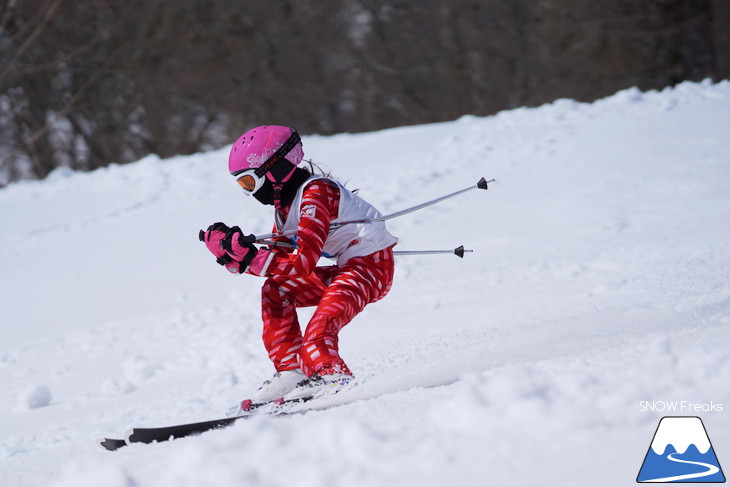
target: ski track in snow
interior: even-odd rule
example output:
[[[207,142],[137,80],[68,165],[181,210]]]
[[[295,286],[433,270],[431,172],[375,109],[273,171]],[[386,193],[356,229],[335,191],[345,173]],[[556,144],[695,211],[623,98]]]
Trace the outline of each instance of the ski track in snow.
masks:
[[[633,482],[661,413],[640,412],[639,401],[681,400],[725,404],[725,412],[702,412],[720,460],[730,449],[730,354],[730,83],[702,82],[645,94],[633,88],[588,105],[564,99],[536,109],[520,108],[488,117],[465,116],[456,121],[360,134],[304,137],[305,156],[325,165],[386,214],[470,185],[483,176],[498,180],[485,192],[471,192],[387,223],[402,249],[474,248],[463,260],[447,256],[400,257],[391,295],[369,307],[341,332],[341,352],[363,384],[330,399],[333,408],[285,418],[258,418],[198,437],[156,445],[135,445],[111,454],[94,444],[97,436],[119,437],[130,426],[155,426],[215,418],[250,393],[273,372],[260,342],[260,279],[230,275],[216,264],[197,238],[198,229],[220,220],[259,234],[271,230],[271,210],[242,195],[226,173],[227,149],[165,160],[153,157],[84,174],[59,170],[46,181],[17,183],[0,190],[0,255],[3,334],[0,343],[0,477],[4,486],[92,486],[375,485],[615,485]],[[28,397],[28,391],[44,391],[43,401]]]

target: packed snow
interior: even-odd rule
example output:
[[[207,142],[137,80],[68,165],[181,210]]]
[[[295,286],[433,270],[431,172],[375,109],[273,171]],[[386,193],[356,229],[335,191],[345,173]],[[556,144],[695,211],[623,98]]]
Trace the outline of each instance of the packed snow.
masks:
[[[256,234],[271,231],[272,210],[243,195],[227,173],[227,149],[165,160],[153,156],[83,174],[59,169],[45,181],[16,183],[0,190],[2,335],[0,346],[0,477],[3,486],[306,486],[577,485],[609,486],[633,484],[661,416],[701,416],[721,465],[730,462],[730,82],[705,82],[643,93],[633,88],[588,105],[565,99],[541,107],[370,133],[303,137],[306,156],[323,165],[386,214],[477,183],[481,176],[497,179],[486,191],[472,191],[387,223],[401,250],[473,248],[463,259],[450,256],[398,256],[394,287],[386,299],[370,306],[341,332],[341,353],[363,384],[342,394],[331,408],[288,417],[261,417],[196,437],[108,452],[94,442],[99,436],[120,437],[132,426],[159,426],[214,418],[255,391],[273,372],[260,339],[260,277],[231,275],[218,265],[197,238],[198,230],[219,220]]]

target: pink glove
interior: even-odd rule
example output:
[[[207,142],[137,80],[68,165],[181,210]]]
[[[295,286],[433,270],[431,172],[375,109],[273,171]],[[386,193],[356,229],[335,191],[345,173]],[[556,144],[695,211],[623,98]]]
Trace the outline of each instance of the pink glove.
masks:
[[[224,249],[227,255],[232,260],[224,264],[228,271],[234,273],[245,273],[258,250],[251,242],[253,235],[245,236],[237,225],[227,230],[225,236],[220,242],[221,247]]]
[[[216,257],[219,264],[224,265],[230,261],[227,257],[226,251],[221,247],[221,241],[226,237],[229,227],[223,223],[218,222],[209,226],[206,231],[200,230],[199,235],[199,240],[204,242],[209,251]]]

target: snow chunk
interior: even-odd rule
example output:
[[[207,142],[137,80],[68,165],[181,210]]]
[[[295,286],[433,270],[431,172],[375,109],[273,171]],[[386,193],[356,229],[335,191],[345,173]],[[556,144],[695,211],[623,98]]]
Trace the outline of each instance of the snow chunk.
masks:
[[[52,395],[50,390],[47,386],[41,385],[35,385],[29,387],[22,392],[18,397],[16,405],[16,411],[20,412],[47,406],[52,402]]]
[[[160,367],[159,365],[152,362],[145,357],[135,355],[126,359],[123,365],[125,378],[136,385],[147,380],[153,376]]]
[[[129,393],[135,391],[136,387],[128,380],[123,380],[107,379],[102,382],[101,389],[101,393],[105,395],[120,395]]]

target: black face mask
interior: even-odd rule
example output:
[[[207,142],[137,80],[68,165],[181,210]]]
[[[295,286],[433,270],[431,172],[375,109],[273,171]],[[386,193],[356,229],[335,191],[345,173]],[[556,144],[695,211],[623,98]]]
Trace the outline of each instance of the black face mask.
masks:
[[[282,185],[280,198],[282,208],[287,206],[294,198],[299,187],[311,176],[310,172],[302,168],[296,168],[289,180]],[[261,188],[252,195],[262,204],[267,205],[274,205],[274,185],[267,177]]]

